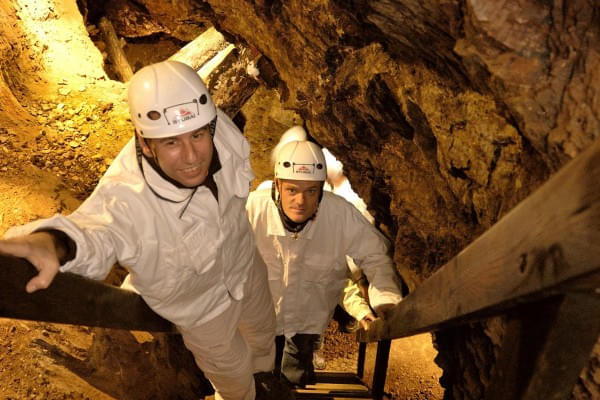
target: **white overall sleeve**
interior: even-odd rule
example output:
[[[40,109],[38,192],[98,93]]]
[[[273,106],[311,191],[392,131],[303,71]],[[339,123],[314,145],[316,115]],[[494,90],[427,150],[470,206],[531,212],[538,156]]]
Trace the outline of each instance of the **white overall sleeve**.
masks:
[[[402,298],[399,286],[397,283],[398,276],[393,263],[389,255],[389,242],[375,227],[368,222],[360,212],[353,207],[351,212],[347,213],[347,229],[351,232],[352,238],[349,249],[349,255],[355,262],[359,268],[363,270],[369,281],[369,299],[371,307],[375,308],[383,304],[398,304]]]

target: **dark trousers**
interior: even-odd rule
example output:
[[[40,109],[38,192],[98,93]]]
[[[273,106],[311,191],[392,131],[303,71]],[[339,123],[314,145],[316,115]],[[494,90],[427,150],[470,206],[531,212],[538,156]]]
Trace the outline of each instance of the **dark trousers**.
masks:
[[[276,337],[276,350],[275,371],[280,372],[282,377],[292,384],[298,386],[303,387],[308,384],[315,384],[315,376],[313,362],[313,352],[320,335],[314,334],[297,334],[290,338],[286,338],[282,335]]]

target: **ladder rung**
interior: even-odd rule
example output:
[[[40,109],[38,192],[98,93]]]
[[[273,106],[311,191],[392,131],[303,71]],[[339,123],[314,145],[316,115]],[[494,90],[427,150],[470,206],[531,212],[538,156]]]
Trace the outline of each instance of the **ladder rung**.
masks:
[[[334,383],[318,383],[314,385],[306,385],[305,389],[316,390],[342,391],[368,391],[368,388],[364,385],[360,384]]]
[[[358,393],[354,394],[344,393],[339,394],[325,393],[300,393],[296,392],[295,396],[297,400],[360,400],[374,400],[370,393],[362,394]]]
[[[317,383],[326,383],[324,382],[333,383],[342,383],[363,384],[362,380],[355,374],[350,372],[323,371],[315,373]]]

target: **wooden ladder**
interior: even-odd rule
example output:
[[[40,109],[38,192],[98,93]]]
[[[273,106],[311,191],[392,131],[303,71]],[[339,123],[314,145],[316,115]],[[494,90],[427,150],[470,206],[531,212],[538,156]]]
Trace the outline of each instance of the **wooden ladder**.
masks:
[[[356,373],[350,372],[332,371],[316,372],[316,384],[312,385],[308,385],[303,389],[296,389],[295,394],[297,399],[345,400],[354,399],[363,399],[380,400],[387,399],[384,389],[391,345],[391,340],[381,340],[377,344],[374,369],[372,376],[371,389],[364,383],[363,379],[367,348],[367,344],[364,342],[359,343],[357,366]]]

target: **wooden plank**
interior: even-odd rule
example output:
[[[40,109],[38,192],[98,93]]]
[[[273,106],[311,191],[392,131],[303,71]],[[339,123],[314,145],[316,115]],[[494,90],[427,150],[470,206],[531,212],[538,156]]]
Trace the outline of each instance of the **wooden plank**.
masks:
[[[260,85],[258,80],[248,74],[246,69],[249,64],[255,64],[260,55],[250,48],[238,46],[236,49],[227,49],[223,50],[222,57],[218,57],[217,63],[209,63],[208,68],[200,70],[201,74],[206,75],[205,81],[216,105],[220,108],[228,115],[232,117],[236,116],[243,106],[255,92]]]
[[[582,369],[587,361],[600,333],[600,316],[597,311],[600,307],[600,295],[593,293],[579,293],[575,292],[541,302],[532,303],[514,310],[507,315],[507,322],[499,359],[495,365],[494,374],[486,391],[485,400],[502,400],[508,398],[531,400],[537,399],[556,400],[569,398]]]
[[[563,300],[562,295],[541,301],[529,303],[509,311],[506,316],[506,322],[499,354],[485,394],[485,400],[492,400],[517,399],[531,377],[533,372],[535,361],[552,326],[559,308]]]
[[[342,390],[334,390],[310,387],[305,387],[307,388],[302,388],[294,389],[295,393],[304,394],[330,394],[336,392],[338,393]]]
[[[347,400],[366,399],[373,400],[373,397],[367,394],[345,394],[323,393],[295,393],[296,399],[311,400]]]
[[[110,328],[158,332],[175,332],[173,325],[152,311],[138,294],[70,273],[59,273],[49,288],[29,294],[25,292],[25,285],[37,272],[29,262],[24,259],[0,254],[0,317]]]
[[[372,398],[369,392],[365,392],[361,391],[359,392],[336,390],[323,390],[295,389],[294,393],[297,399],[330,399],[340,397],[346,397],[363,399],[366,398]]]
[[[374,370],[373,372],[372,385],[371,385],[373,397],[378,400],[383,398],[387,373],[388,364],[391,345],[391,340],[383,340],[378,342]]]
[[[367,391],[369,390],[365,385],[361,384],[356,384],[334,383],[318,383],[313,385],[306,385],[305,389],[316,390],[339,391]]]
[[[544,346],[534,366],[534,372],[526,389],[521,398],[525,400],[561,400],[570,398],[572,391],[585,364],[588,360],[600,333],[600,296],[596,293],[569,293],[565,298],[555,319],[555,324],[549,333]]]
[[[101,17],[99,21],[98,26],[101,32],[106,45],[108,57],[113,66],[114,71],[122,82],[126,82],[130,80],[133,75],[133,71],[129,63],[121,46],[121,44],[112,24],[106,17]]]
[[[596,140],[592,146],[569,163],[530,196],[518,205],[487,231],[423,283],[394,309],[387,322],[378,320],[371,324],[368,332],[358,331],[359,341],[375,341],[391,338],[398,338],[439,329],[452,322],[473,317],[493,308],[496,313],[509,307],[531,295],[543,296],[552,294],[551,289],[572,279],[600,270],[600,172],[600,140]]]
[[[319,371],[315,373],[317,383],[342,383],[361,384],[363,383],[360,377],[350,372],[326,371]]]
[[[310,400],[327,400],[350,399],[373,399],[373,397],[367,394],[363,395],[344,394],[326,393],[295,393],[295,399]]]
[[[211,27],[168,59],[186,63],[196,70],[206,84],[213,100],[216,105],[232,118],[236,116],[246,102],[254,93],[260,85],[258,80],[248,74],[247,69],[249,65],[258,65],[261,58],[260,54],[255,49],[241,45],[234,46],[226,41],[222,34]]]
[[[357,361],[357,377],[361,379],[363,378],[364,374],[364,366],[366,359],[366,352],[367,344],[363,342],[362,341],[359,345]]]
[[[213,27],[210,27],[194,40],[188,43],[176,53],[169,57],[169,60],[172,60],[182,62],[190,66],[195,70],[199,70],[219,53],[230,45],[225,39],[224,36]]]
[[[354,374],[346,372],[316,372],[317,383],[313,385],[308,385],[304,388],[299,389],[295,389],[296,398],[301,399],[317,399],[328,400],[348,398],[357,399],[371,399],[373,398],[368,387]]]

